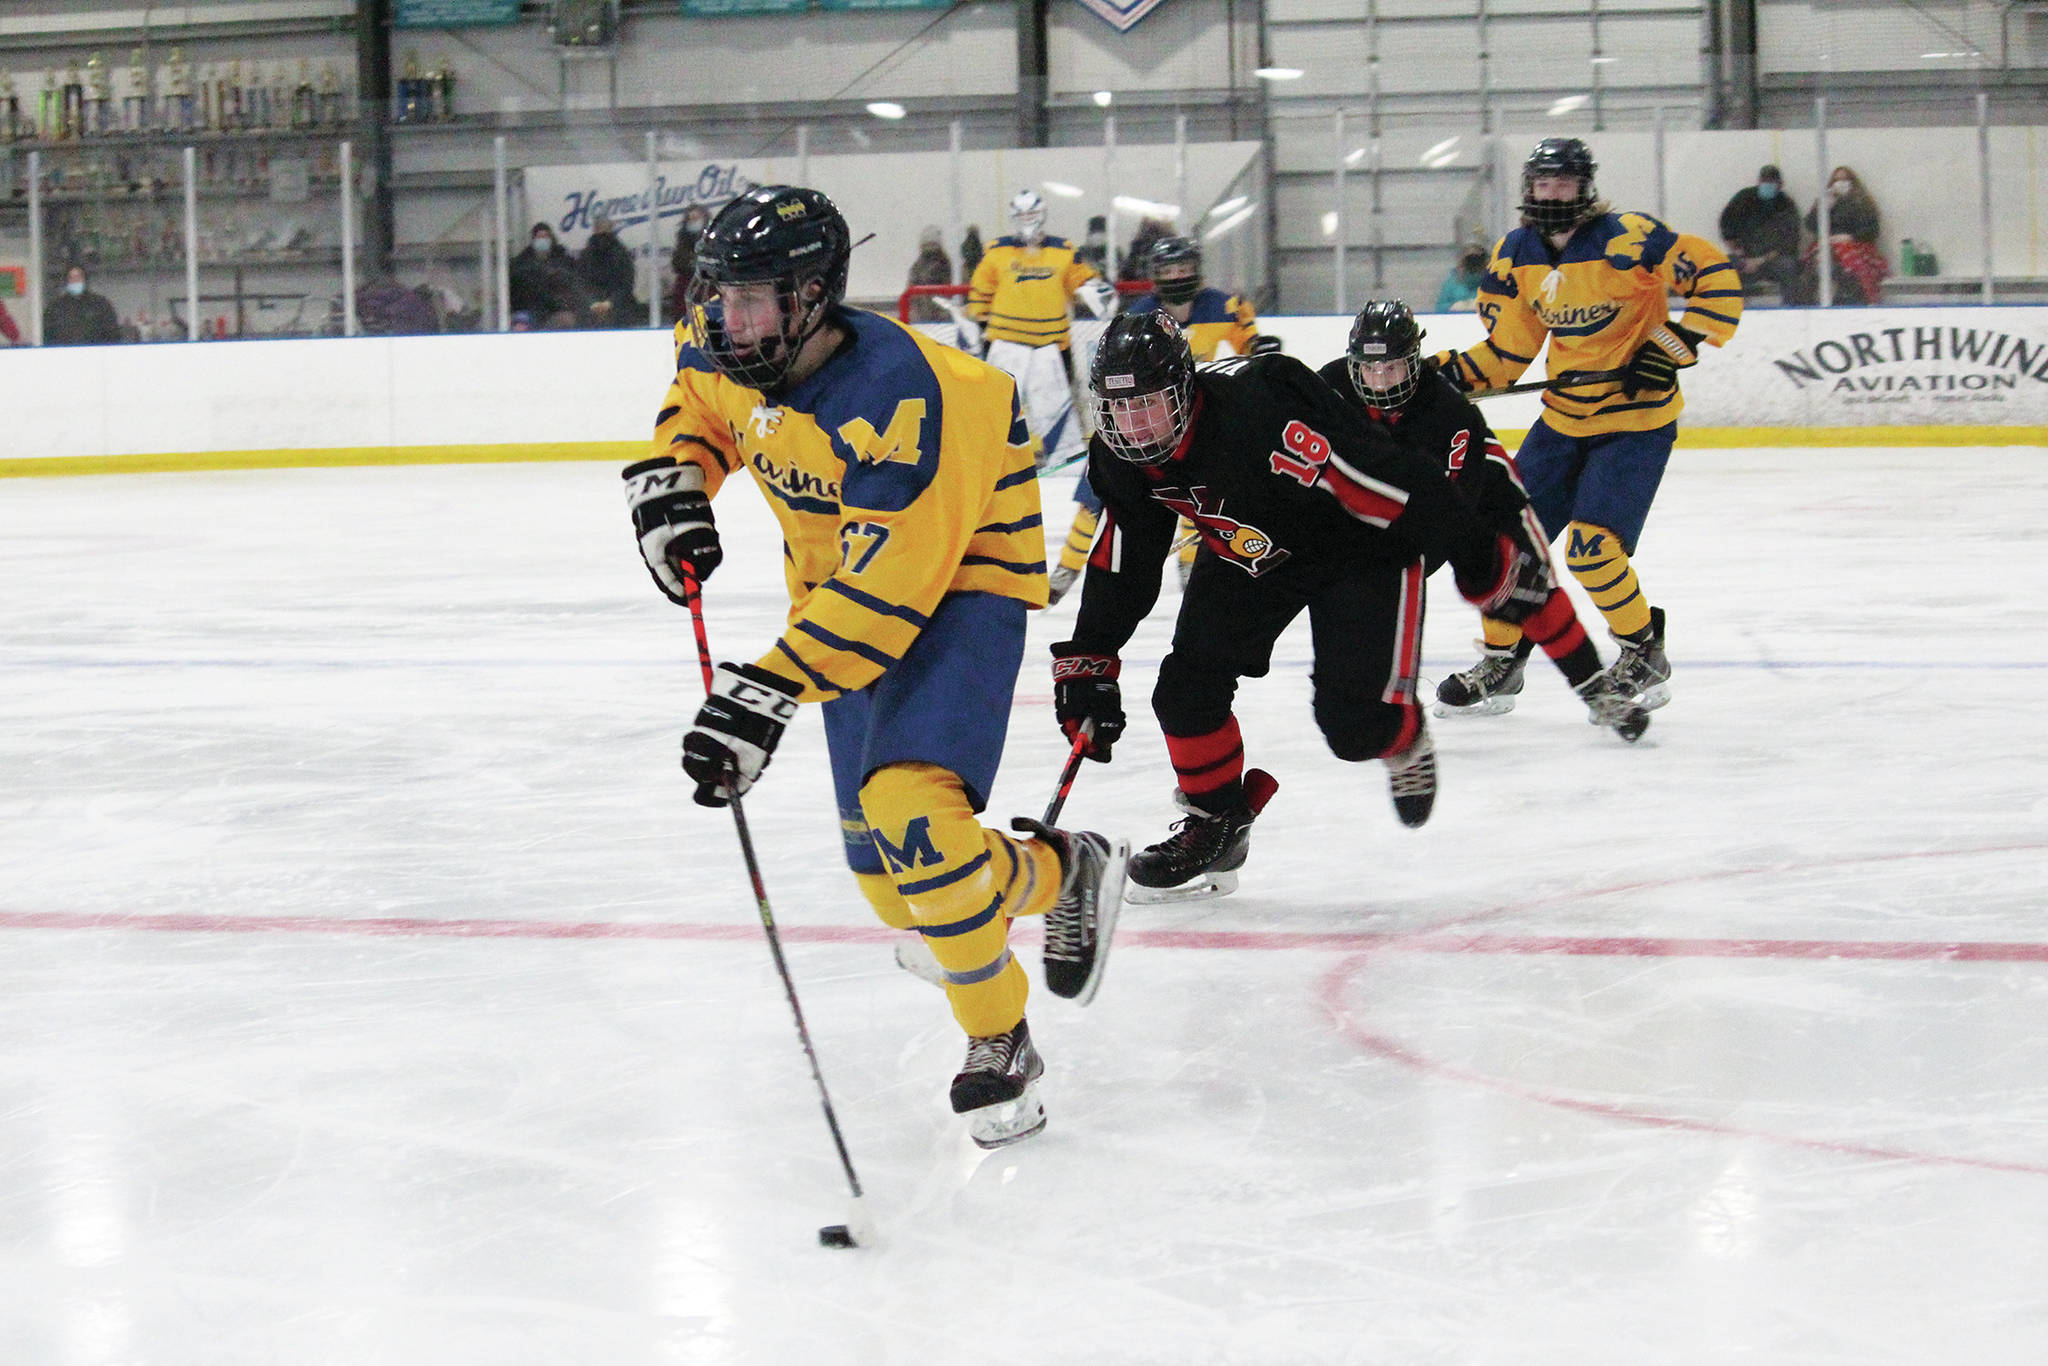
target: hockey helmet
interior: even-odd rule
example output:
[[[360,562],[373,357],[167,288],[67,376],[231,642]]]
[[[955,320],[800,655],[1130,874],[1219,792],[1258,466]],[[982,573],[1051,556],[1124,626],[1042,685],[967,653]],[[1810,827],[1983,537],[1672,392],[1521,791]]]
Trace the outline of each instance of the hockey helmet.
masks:
[[[782,383],[803,344],[822,327],[846,293],[851,245],[849,227],[830,198],[813,189],[778,185],[757,187],[731,200],[713,219],[699,239],[690,300],[694,341],[716,369],[738,383],[768,392]],[[772,285],[776,320],[764,330],[757,323],[738,339],[726,320],[727,307],[736,306],[735,286]]]
[[[1578,138],[1558,137],[1542,139],[1525,160],[1522,172],[1523,199],[1520,208],[1523,223],[1546,234],[1568,231],[1590,217],[1597,197],[1594,185],[1596,163],[1589,147]],[[1567,199],[1537,199],[1533,191],[1536,180],[1559,177],[1574,178],[1579,182],[1577,196]]]
[[[1363,307],[1353,321],[1346,349],[1346,364],[1355,392],[1369,406],[1390,411],[1398,410],[1413,396],[1421,380],[1420,344],[1425,332],[1418,325],[1411,309],[1400,300],[1375,300]]]
[[[1202,288],[1202,255],[1200,245],[1190,238],[1181,236],[1167,236],[1156,241],[1150,250],[1147,263],[1156,295],[1162,302],[1175,305],[1191,302]]]
[[[1043,239],[1046,220],[1046,209],[1042,197],[1028,187],[1019,191],[1010,201],[1009,214],[1016,236],[1024,242],[1034,244]]]
[[[1153,465],[1167,460],[1180,447],[1193,417],[1195,363],[1184,331],[1168,314],[1158,310],[1114,318],[1103,334],[1091,366],[1089,384],[1097,433],[1116,456],[1139,465]]]

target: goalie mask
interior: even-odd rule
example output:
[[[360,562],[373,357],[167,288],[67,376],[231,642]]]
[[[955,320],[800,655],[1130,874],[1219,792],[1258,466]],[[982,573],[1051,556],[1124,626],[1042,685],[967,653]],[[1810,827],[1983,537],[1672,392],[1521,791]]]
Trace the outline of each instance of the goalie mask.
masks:
[[[1186,336],[1171,317],[1160,311],[1115,317],[1103,334],[1091,366],[1090,385],[1097,434],[1119,458],[1141,465],[1156,465],[1176,454],[1193,419],[1195,366]]]
[[[1354,319],[1346,349],[1346,365],[1355,391],[1368,406],[1387,411],[1398,411],[1413,396],[1421,380],[1420,344],[1424,334],[1408,305],[1395,299],[1369,302]]]
[[[1177,305],[1191,303],[1203,286],[1201,248],[1192,238],[1169,236],[1158,240],[1149,252],[1148,265],[1155,293],[1162,303]]]
[[[1012,199],[1008,207],[1015,236],[1024,243],[1035,246],[1043,239],[1046,220],[1046,210],[1042,198],[1031,189],[1022,189]]]
[[[1525,160],[1522,173],[1523,198],[1520,207],[1523,223],[1546,234],[1569,231],[1591,216],[1596,200],[1594,181],[1596,165],[1589,147],[1578,138],[1547,138],[1540,141]],[[1577,195],[1567,198],[1537,198],[1534,191],[1537,180],[1568,177],[1578,182]]]
[[[769,393],[782,384],[804,343],[821,329],[846,292],[851,244],[848,227],[836,206],[818,190],[764,185],[732,200],[716,215],[699,240],[689,299],[695,343],[715,368],[734,382]]]

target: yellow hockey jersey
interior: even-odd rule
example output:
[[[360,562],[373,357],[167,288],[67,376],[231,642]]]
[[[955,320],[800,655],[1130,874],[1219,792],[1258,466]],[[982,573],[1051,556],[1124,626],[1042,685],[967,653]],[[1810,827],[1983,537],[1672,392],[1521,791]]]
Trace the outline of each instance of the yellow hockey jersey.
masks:
[[[746,466],[774,511],[784,536],[784,574],[792,606],[784,634],[757,662],[764,669],[802,684],[801,700],[815,701],[868,686],[902,658],[947,593],[985,592],[1046,606],[1047,581],[1039,495],[1032,450],[1010,375],[876,314],[841,307],[833,317],[849,338],[820,370],[772,401],[717,372],[678,325],[676,372],[656,421],[653,450],[702,467],[707,493],[715,497],[727,476]]]
[[[1251,342],[1258,336],[1253,306],[1241,297],[1225,295],[1220,289],[1204,287],[1191,302],[1188,320],[1181,325],[1196,362],[1215,360],[1219,346],[1227,341],[1235,355],[1249,355]],[[1163,306],[1156,294],[1143,296],[1132,303],[1126,311],[1137,314],[1161,310]]]
[[[1669,319],[1669,296],[1675,293],[1688,301],[1681,323],[1718,347],[1734,334],[1743,308],[1743,290],[1736,270],[1719,249],[1695,235],[1677,233],[1645,213],[1608,213],[1581,225],[1557,254],[1535,228],[1519,227],[1499,241],[1477,294],[1477,309],[1488,330],[1488,340],[1463,353],[1440,353],[1438,364],[1455,369],[1473,390],[1505,387],[1520,378],[1549,340],[1547,373],[1622,369],[1651,331]],[[1684,404],[1678,388],[1630,399],[1615,382],[1544,393],[1545,423],[1568,436],[1655,429],[1676,420]]]
[[[989,247],[970,279],[967,309],[970,317],[983,324],[987,340],[1015,342],[1030,346],[1069,346],[1069,300],[1074,291],[1098,272],[1075,259],[1074,248],[1062,238],[1047,236],[1034,249],[1016,237],[1004,236]]]

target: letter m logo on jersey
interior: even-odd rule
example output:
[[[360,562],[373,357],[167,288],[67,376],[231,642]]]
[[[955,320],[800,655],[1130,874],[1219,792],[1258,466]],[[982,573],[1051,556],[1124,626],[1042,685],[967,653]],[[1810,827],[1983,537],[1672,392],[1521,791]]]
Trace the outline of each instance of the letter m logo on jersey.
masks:
[[[898,871],[924,866],[933,866],[942,863],[943,859],[931,838],[929,817],[919,816],[912,819],[905,828],[904,840],[901,846],[894,845],[879,829],[871,828],[870,832],[876,847],[893,870]]]
[[[920,462],[921,430],[926,414],[926,401],[922,398],[910,398],[898,403],[884,430],[878,434],[866,417],[857,417],[839,427],[838,434],[859,461],[866,464],[875,465],[893,461],[916,466]]]
[[[1575,560],[1598,559],[1604,555],[1603,541],[1608,533],[1598,529],[1588,536],[1578,525],[1572,525],[1568,547],[1568,559]]]

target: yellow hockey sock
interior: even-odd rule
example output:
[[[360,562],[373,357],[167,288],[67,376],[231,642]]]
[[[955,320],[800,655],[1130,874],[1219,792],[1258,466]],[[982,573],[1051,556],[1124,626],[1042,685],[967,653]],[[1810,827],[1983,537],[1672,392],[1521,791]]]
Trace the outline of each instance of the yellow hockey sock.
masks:
[[[1617,637],[1631,636],[1650,626],[1650,610],[1627,553],[1617,535],[1606,528],[1574,520],[1566,529],[1567,565]]]
[[[1026,975],[1008,948],[1008,922],[1017,915],[1044,913],[1056,900],[1060,878],[1057,854],[1041,842],[1015,840],[979,824],[957,775],[934,764],[908,763],[885,766],[869,776],[861,791],[861,806],[896,889],[946,976],[946,991],[956,1019],[968,1035],[983,1037],[1004,1033],[1022,1019],[1028,988]]]
[[[1078,572],[1084,568],[1099,526],[1099,513],[1077,503],[1074,519],[1066,541],[1061,550],[1058,561],[1058,567]]]

